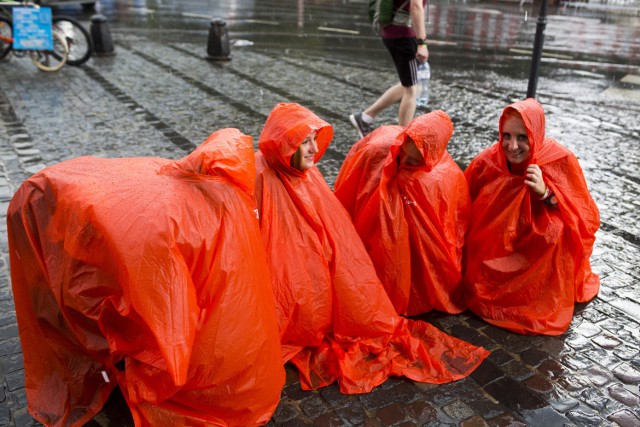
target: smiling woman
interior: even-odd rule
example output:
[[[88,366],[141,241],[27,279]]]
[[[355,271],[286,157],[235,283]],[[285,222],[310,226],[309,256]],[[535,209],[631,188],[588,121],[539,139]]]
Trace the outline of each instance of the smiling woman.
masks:
[[[312,131],[304,141],[300,145],[296,151],[292,156],[290,162],[291,166],[301,171],[307,170],[315,165],[315,156],[318,152],[318,149],[316,141],[316,132]]]
[[[560,335],[568,329],[573,317],[574,303],[591,301],[598,293],[600,282],[598,275],[592,272],[589,260],[600,223],[599,211],[589,192],[581,167],[575,155],[555,140],[545,136],[545,114],[542,106],[533,98],[510,104],[505,108],[499,122],[500,140],[477,155],[464,172],[468,182],[472,205],[471,223],[466,237],[463,271],[466,296],[470,310],[487,322],[514,332],[531,335]]]

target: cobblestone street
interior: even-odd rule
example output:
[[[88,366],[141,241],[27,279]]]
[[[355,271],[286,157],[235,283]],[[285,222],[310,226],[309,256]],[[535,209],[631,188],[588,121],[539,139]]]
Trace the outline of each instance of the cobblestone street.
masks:
[[[548,67],[539,80],[537,97],[547,112],[547,133],[576,153],[602,218],[591,262],[595,272],[600,274],[602,285],[597,299],[577,306],[569,332],[557,337],[520,336],[489,325],[469,313],[453,316],[434,313],[421,317],[452,335],[491,350],[491,355],[469,378],[445,385],[422,384],[403,379],[392,379],[365,395],[341,395],[336,384],[316,391],[302,391],[294,368],[287,366],[287,383],[270,425],[369,426],[486,426],[528,425],[537,426],[640,426],[640,147],[640,70],[638,60],[607,68],[569,67],[559,59],[543,63]],[[0,61],[0,300],[0,427],[39,425],[28,415],[21,350],[11,289],[5,212],[13,194],[25,179],[44,167],[78,156],[122,157],[151,156],[180,159],[218,129],[233,127],[257,139],[268,114],[277,102],[299,102],[335,126],[334,141],[318,166],[332,186],[342,161],[356,138],[347,116],[374,100],[395,78],[382,46],[368,61],[354,58],[347,49],[332,51],[273,45],[268,43],[232,47],[232,59],[224,63],[206,60],[207,25],[182,37],[176,29],[159,40],[141,31],[113,27],[116,56],[94,57],[87,64],[53,73],[39,72],[27,58]],[[444,109],[453,119],[455,130],[448,151],[463,168],[481,150],[496,140],[498,118],[504,106],[525,96],[528,62],[520,57],[525,74],[502,73],[499,64],[457,62],[449,57],[444,40],[435,40],[432,46],[431,109]],[[90,425],[115,426],[134,425],[117,393]],[[381,123],[393,123],[396,109],[379,118]],[[232,40],[245,38],[245,33],[231,33]]]

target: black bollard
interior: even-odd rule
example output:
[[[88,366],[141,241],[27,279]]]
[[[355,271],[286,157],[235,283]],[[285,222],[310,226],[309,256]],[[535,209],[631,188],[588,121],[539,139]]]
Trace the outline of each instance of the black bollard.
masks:
[[[90,31],[93,43],[94,53],[98,56],[104,56],[115,55],[115,51],[106,17],[100,14],[96,14],[91,17]]]
[[[218,18],[211,20],[210,25],[208,43],[207,49],[208,59],[213,60],[230,60],[230,51],[228,33],[225,20]]]

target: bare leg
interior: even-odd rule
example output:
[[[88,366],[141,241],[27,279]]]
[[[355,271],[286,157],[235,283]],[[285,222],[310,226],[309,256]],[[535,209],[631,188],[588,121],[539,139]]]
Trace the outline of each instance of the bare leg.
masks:
[[[402,99],[404,94],[404,87],[399,83],[387,89],[369,108],[368,108],[363,112],[374,118],[383,110],[389,107]]]
[[[405,126],[414,116],[416,108],[416,99],[418,86],[404,87],[399,83],[386,90],[369,108],[368,108],[363,112],[374,118],[382,111],[387,108],[400,101],[398,122],[400,126]]]
[[[413,119],[416,109],[416,99],[418,88],[418,84],[410,87],[403,87],[403,95],[400,103],[398,115],[398,124],[401,126],[405,126]]]

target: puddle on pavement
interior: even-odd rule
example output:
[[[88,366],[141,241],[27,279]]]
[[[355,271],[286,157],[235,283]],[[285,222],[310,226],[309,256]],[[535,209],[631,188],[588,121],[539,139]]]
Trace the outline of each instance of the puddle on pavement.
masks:
[[[546,426],[563,425],[566,419],[552,408],[550,407],[546,407],[538,409],[528,409],[519,411],[525,421],[530,425]]]

